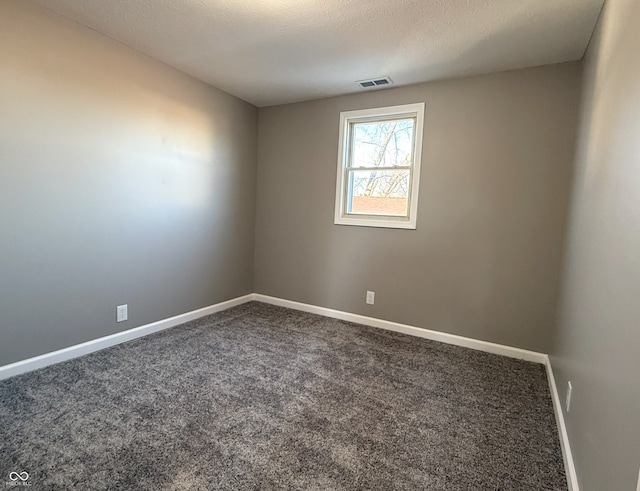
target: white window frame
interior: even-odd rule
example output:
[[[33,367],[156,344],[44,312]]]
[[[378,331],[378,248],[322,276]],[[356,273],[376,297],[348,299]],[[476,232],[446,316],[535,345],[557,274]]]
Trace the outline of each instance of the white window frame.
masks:
[[[424,114],[425,103],[417,103],[396,106],[340,112],[339,141],[334,224],[341,225],[409,229],[416,229],[423,134]],[[408,212],[407,216],[348,214],[346,208],[348,197],[348,174],[350,154],[350,128],[352,124],[366,122],[381,122],[404,118],[415,118],[413,156],[413,161],[410,167],[410,178]]]

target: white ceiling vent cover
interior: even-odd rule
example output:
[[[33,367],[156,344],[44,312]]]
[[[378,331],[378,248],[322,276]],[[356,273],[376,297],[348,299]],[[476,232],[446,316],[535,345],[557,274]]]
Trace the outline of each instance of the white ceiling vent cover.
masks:
[[[365,80],[361,80],[356,82],[358,84],[363,88],[371,88],[391,85],[393,83],[389,75],[384,77],[379,77]]]

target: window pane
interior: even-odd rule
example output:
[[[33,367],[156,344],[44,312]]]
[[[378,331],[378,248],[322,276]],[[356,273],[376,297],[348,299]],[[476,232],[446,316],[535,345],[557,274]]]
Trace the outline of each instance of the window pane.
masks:
[[[399,216],[407,216],[410,178],[410,170],[402,170],[383,169],[372,171],[365,171],[355,170],[349,171],[349,181],[347,205],[347,213],[354,214],[386,215]]]
[[[351,167],[376,167],[407,166],[412,165],[412,155],[414,128],[414,118],[401,120],[365,123],[353,123],[352,128]]]

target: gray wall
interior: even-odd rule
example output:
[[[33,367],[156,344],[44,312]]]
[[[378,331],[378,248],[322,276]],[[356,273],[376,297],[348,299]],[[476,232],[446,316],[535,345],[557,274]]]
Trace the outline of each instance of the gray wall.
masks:
[[[259,110],[258,179],[255,272],[256,292],[547,353],[554,324],[580,94],[581,64],[571,63],[265,108]],[[426,102],[424,142],[417,231],[333,225],[339,118],[340,111],[418,102]],[[376,305],[365,306],[365,290],[376,291]]]
[[[257,123],[256,108],[79,25],[24,2],[5,0],[0,2],[0,234],[0,365],[203,307],[252,291]],[[115,324],[116,304],[129,303],[129,322]]]
[[[579,140],[559,326],[551,355],[552,363],[562,398],[565,393],[567,380],[572,380],[573,394],[570,413],[565,416],[582,491],[635,491],[640,463],[640,100],[640,3],[636,0],[609,0],[606,5],[586,58],[581,128]]]

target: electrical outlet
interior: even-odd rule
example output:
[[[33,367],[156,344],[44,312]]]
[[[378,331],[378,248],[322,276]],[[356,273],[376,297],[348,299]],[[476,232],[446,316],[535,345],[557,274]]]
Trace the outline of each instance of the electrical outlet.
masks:
[[[128,319],[128,305],[126,304],[124,305],[117,306],[117,322],[121,322],[129,320]]]
[[[566,412],[569,413],[570,409],[572,393],[572,385],[570,381],[568,381],[567,384],[566,402],[565,406],[566,408]]]
[[[636,491],[640,491],[640,470],[639,470],[637,483],[637,487]]]
[[[367,291],[366,294],[366,304],[373,305],[375,302],[375,292],[371,291]]]

